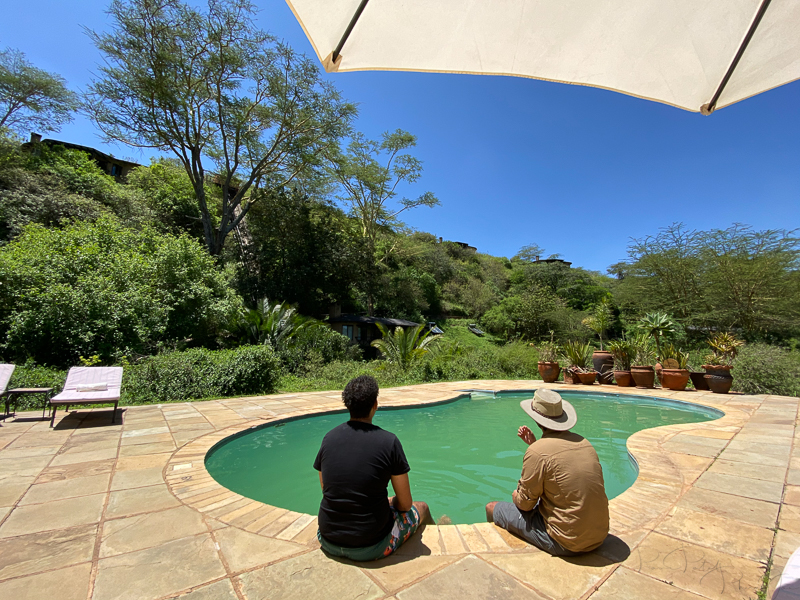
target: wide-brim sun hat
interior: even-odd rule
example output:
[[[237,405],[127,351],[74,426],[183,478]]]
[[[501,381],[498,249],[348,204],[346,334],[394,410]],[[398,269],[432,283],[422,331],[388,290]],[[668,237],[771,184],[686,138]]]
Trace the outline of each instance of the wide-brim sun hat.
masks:
[[[520,404],[522,409],[541,426],[554,431],[565,431],[573,427],[577,422],[577,415],[573,406],[552,389],[535,390],[533,399],[523,400]]]

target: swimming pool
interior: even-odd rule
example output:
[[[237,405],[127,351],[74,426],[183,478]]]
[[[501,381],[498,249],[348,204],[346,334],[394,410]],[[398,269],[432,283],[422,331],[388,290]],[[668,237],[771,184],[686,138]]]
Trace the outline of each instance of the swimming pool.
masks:
[[[484,505],[491,500],[509,500],[520,473],[525,444],[515,436],[519,425],[529,425],[539,438],[541,431],[519,407],[520,400],[532,397],[532,391],[474,392],[454,401],[419,407],[379,410],[373,423],[396,434],[402,443],[411,468],[409,475],[414,499],[427,501],[435,518],[447,514],[455,524],[484,521]],[[280,507],[310,514],[317,514],[321,495],[318,476],[312,465],[325,433],[348,418],[346,413],[328,413],[248,430],[222,441],[211,449],[206,458],[206,469],[220,484],[244,496]],[[635,482],[638,470],[626,447],[627,438],[635,432],[657,426],[708,421],[719,418],[723,413],[714,409],[682,402],[638,396],[564,391],[560,393],[577,409],[578,423],[573,430],[590,440],[600,456],[608,499],[618,495]]]

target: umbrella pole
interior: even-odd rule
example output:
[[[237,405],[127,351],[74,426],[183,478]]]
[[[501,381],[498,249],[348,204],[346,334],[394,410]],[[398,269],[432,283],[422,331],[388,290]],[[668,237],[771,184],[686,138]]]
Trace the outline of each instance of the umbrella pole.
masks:
[[[332,54],[332,62],[335,64],[343,47],[367,4],[369,0],[362,0],[338,44]]]
[[[771,1],[772,0],[763,0],[732,62],[710,102],[701,106],[701,113],[704,115],[709,115],[716,109],[716,104],[742,57],[762,19]]]

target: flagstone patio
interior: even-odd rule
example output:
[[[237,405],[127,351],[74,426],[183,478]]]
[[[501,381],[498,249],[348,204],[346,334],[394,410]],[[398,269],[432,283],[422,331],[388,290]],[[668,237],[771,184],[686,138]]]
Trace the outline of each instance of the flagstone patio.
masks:
[[[428,526],[391,558],[361,565],[326,557],[316,544],[316,517],[254,502],[219,486],[204,469],[204,457],[209,448],[231,434],[266,422],[341,408],[340,392],[294,394],[127,408],[115,426],[110,424],[108,409],[78,410],[58,419],[56,427],[24,415],[0,424],[0,598],[32,600],[182,599],[186,600],[337,599],[570,599],[697,598],[752,599],[760,592],[768,560],[772,562],[770,593],[788,557],[800,544],[800,451],[795,446],[798,398],[667,392],[596,386],[591,391],[672,397],[718,408],[726,413],[717,421],[663,427],[638,432],[627,443],[641,471],[635,485],[611,502],[611,535],[598,551],[576,558],[552,558],[489,524]],[[473,381],[383,389],[380,401],[386,405],[411,405],[445,400],[465,389],[528,389],[543,385],[541,381]]]

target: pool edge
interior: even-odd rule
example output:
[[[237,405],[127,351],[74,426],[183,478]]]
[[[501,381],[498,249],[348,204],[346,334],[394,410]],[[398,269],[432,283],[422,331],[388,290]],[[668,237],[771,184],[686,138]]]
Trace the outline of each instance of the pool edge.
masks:
[[[630,392],[613,391],[603,386],[595,392],[622,395],[640,395],[648,399],[658,398],[701,406],[722,412],[722,416],[716,420],[697,423],[661,426],[636,432],[628,438],[628,451],[639,466],[639,475],[633,485],[610,502],[612,517],[612,533],[625,536],[641,529],[656,520],[663,519],[671,506],[699,474],[673,462],[669,456],[676,453],[662,447],[673,437],[692,430],[718,430],[739,426],[747,420],[747,413],[734,406],[726,406],[735,396],[717,398],[691,392],[664,394],[657,390],[645,394],[643,389]],[[232,526],[242,526],[245,520],[227,516],[245,512],[264,513],[263,517],[242,527],[247,531],[278,539],[310,538],[309,528],[313,526],[315,516],[296,513],[248,499],[223,487],[205,470],[205,458],[211,449],[233,436],[260,426],[266,426],[310,416],[342,412],[341,409],[300,409],[282,417],[258,417],[247,423],[237,424],[195,439],[174,453],[163,472],[170,490],[181,503]],[[463,397],[465,384],[444,394],[429,394],[429,398],[393,402],[391,408],[422,406],[451,402]],[[521,385],[517,388],[509,387],[509,381],[495,382],[494,390],[488,390],[486,385],[481,391],[500,391],[519,392],[541,387],[541,382],[528,380],[513,382]],[[561,385],[550,387],[559,391],[592,393],[596,390],[571,390]],[[429,386],[410,386],[405,388],[393,388],[398,391],[418,391]],[[486,524],[473,524],[435,527],[482,527]],[[472,391],[479,391],[479,386],[468,386]],[[255,503],[256,508],[241,506]]]

